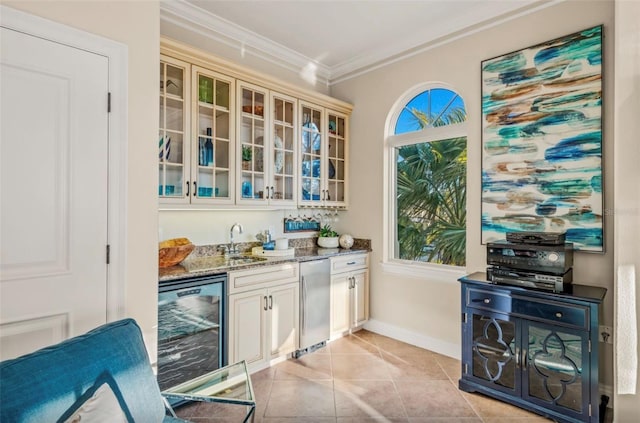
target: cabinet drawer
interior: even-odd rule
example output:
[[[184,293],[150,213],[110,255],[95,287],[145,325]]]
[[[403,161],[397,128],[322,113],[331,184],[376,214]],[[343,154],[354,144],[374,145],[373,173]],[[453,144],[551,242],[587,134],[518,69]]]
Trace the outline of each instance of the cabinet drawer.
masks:
[[[369,263],[368,254],[359,254],[355,255],[352,255],[336,257],[331,257],[331,273],[339,273],[345,271],[349,271],[355,269],[368,267]]]
[[[248,291],[249,290],[268,287],[291,282],[298,282],[299,278],[299,267],[298,263],[285,263],[280,265],[263,266],[246,270],[241,270],[229,272],[228,277],[229,294]]]
[[[589,310],[587,306],[573,305],[569,305],[552,301],[540,301],[528,298],[518,298],[514,300],[514,312],[528,319],[540,321],[555,324],[560,324],[582,328],[588,328],[589,320]]]
[[[467,291],[466,300],[466,307],[504,313],[510,313],[511,311],[512,298],[508,293],[504,293],[473,288],[469,288]]]

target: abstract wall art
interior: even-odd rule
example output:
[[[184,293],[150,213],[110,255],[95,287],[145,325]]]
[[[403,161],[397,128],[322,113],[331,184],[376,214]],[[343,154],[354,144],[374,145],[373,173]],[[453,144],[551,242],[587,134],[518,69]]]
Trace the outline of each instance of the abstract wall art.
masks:
[[[482,243],[504,239],[506,232],[532,231],[545,232],[565,232],[567,241],[573,242],[575,250],[603,252],[602,134],[602,26],[597,26],[534,46],[483,61],[481,65],[482,79]]]

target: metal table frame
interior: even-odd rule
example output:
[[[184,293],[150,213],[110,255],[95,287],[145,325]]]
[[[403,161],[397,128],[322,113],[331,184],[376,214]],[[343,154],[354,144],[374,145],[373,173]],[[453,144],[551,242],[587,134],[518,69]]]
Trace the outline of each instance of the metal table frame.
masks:
[[[248,407],[248,413],[242,422],[254,421],[256,403],[253,389],[246,361],[243,361],[226,366],[178,385],[170,388],[162,392],[163,399],[166,407],[173,417],[177,417],[168,399],[191,401],[211,402],[243,405]]]

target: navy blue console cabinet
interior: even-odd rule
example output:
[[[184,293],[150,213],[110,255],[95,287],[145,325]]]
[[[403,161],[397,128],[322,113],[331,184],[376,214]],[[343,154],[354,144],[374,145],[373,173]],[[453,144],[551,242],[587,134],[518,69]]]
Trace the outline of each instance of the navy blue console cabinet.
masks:
[[[518,287],[491,284],[483,271],[461,278],[462,332],[462,376],[459,382],[459,389],[469,392],[479,392],[542,415],[559,422],[599,422],[598,366],[598,341],[599,309],[606,292],[604,288],[573,284],[566,293],[555,293]]]

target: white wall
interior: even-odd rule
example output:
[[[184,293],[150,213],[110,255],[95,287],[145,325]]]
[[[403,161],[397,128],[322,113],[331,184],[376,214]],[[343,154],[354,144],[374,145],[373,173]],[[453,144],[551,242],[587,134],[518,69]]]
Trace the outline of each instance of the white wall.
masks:
[[[3,1],[4,5],[117,41],[127,45],[129,54],[128,95],[128,181],[127,248],[128,254],[125,314],[138,320],[150,347],[155,347],[155,327],[157,320],[157,170],[155,142],[157,138],[159,78],[159,5],[157,1],[130,1],[124,2],[102,1],[15,1]]]
[[[616,228],[615,245],[615,266],[631,266],[635,268],[636,278],[636,299],[640,299],[640,183],[640,144],[637,137],[640,132],[640,121],[637,116],[640,109],[640,1],[616,1],[615,17],[616,21],[616,63],[615,74],[616,78],[615,119],[615,209]],[[636,395],[616,395],[614,405],[614,419],[618,423],[637,422],[640,418],[640,384],[636,382]],[[636,318],[637,339],[640,339],[640,302],[636,302],[636,309],[629,313]],[[616,354],[616,358],[624,369],[629,369],[629,360]],[[616,310],[624,316],[628,310]],[[624,337],[629,335],[618,331],[618,336]],[[640,381],[640,371],[636,369],[637,380]],[[640,359],[636,348],[636,359]]]
[[[481,167],[480,64],[482,60],[523,48],[596,25],[604,24],[604,103],[604,154],[605,207],[613,207],[613,110],[613,1],[567,1],[510,21],[488,28],[369,73],[333,86],[330,94],[355,105],[351,121],[351,206],[343,221],[355,233],[367,234],[372,238],[371,293],[371,315],[376,321],[399,328],[401,332],[411,331],[416,339],[433,340],[435,347],[446,353],[448,347],[455,346],[459,352],[460,336],[460,309],[459,286],[454,277],[436,280],[412,278],[385,273],[380,264],[383,245],[383,136],[385,120],[394,102],[413,86],[427,81],[438,81],[450,84],[465,99],[468,115],[467,273],[486,269],[485,246],[481,245],[480,179]],[[609,292],[605,299],[603,324],[611,324],[613,313],[613,220],[605,220],[606,254],[577,253],[575,259],[574,282],[607,287]],[[611,346],[605,346],[600,380],[610,387],[613,383]]]

